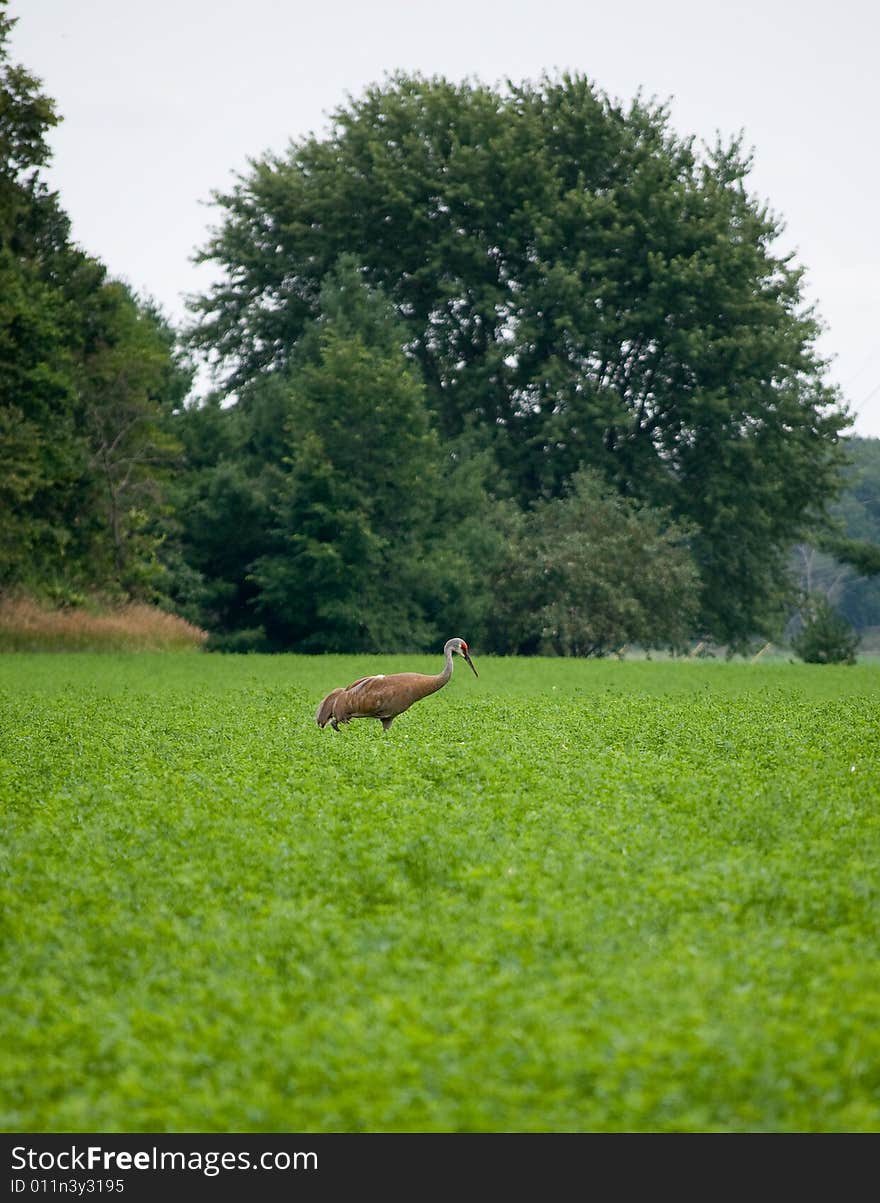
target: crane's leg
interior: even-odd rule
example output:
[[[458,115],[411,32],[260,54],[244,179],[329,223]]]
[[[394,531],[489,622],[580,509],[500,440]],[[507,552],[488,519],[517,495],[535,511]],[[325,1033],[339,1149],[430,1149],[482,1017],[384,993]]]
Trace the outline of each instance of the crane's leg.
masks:
[[[391,727],[394,720],[393,716],[389,718],[383,718],[380,720],[382,724],[383,730],[387,732]]]

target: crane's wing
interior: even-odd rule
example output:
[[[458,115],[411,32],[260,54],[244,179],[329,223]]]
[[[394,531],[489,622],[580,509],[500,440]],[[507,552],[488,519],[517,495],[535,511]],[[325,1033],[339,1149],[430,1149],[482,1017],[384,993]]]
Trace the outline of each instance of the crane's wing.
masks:
[[[345,708],[351,717],[378,717],[384,715],[394,704],[394,690],[390,680],[381,674],[359,679],[346,688],[343,701]]]
[[[346,687],[346,692],[352,691],[367,684],[372,681],[385,679],[381,674],[377,676],[368,676],[357,680]]]

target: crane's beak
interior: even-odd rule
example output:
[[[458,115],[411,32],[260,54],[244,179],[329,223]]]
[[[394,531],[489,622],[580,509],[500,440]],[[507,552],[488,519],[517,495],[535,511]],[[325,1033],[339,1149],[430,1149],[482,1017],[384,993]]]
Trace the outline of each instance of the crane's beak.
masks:
[[[471,659],[469,654],[464,650],[461,654],[466,661],[469,665],[476,676],[479,675]]]

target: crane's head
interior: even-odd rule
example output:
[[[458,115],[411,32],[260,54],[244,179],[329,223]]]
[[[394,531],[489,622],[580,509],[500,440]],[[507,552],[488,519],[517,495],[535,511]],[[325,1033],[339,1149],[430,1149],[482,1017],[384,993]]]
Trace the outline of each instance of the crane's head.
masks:
[[[467,643],[461,638],[456,637],[451,639],[447,642],[446,647],[464,658],[469,665],[476,676],[479,675],[470,657]]]

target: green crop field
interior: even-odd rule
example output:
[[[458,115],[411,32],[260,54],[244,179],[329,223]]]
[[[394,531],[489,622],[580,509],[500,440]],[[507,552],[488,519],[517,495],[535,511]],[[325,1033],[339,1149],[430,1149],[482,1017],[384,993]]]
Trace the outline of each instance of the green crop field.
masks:
[[[478,656],[479,680],[459,660],[452,683],[402,716],[387,735],[376,722],[356,722],[338,734],[315,727],[313,710],[327,689],[370,671],[442,667],[437,657],[226,657],[195,654],[13,654],[0,657],[0,738],[2,972],[0,1126],[6,1131],[880,1131],[880,666],[820,667],[786,663],[506,660]]]

